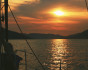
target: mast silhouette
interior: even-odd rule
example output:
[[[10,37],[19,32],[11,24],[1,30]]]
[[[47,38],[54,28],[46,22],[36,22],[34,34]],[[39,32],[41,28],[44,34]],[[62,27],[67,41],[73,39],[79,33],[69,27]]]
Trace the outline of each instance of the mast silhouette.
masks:
[[[5,0],[5,29],[6,33],[5,38],[6,38],[6,42],[8,42],[8,0]]]

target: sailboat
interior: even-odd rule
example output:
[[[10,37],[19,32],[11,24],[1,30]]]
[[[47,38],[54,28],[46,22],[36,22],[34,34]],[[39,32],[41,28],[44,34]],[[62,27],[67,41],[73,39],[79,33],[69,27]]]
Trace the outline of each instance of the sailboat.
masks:
[[[43,66],[38,58],[29,44],[27,40],[20,27],[11,9],[8,3],[8,0],[4,0],[4,2],[1,1],[3,0],[0,0],[0,70],[19,70],[19,64],[22,59],[22,58],[17,55],[16,54],[13,49],[13,47],[11,43],[9,43],[8,38],[8,8],[9,8],[12,15],[19,29],[23,36],[23,37],[31,50],[36,58],[40,64],[42,66],[43,70],[45,70]],[[17,50],[15,51],[20,51],[25,53],[25,65],[24,63],[25,67],[25,70],[27,70],[27,65],[26,56],[26,52],[22,50]],[[5,23],[5,30],[2,26],[2,23]],[[3,8],[4,10],[6,12],[3,12]],[[4,35],[5,33],[5,37],[4,39]]]
[[[10,10],[15,21],[16,22],[21,33],[23,34],[23,33],[14,15],[8,3],[8,0],[4,0],[4,2],[1,1],[3,0],[0,0],[0,70],[19,70],[19,62],[23,59],[17,55],[15,54],[17,53],[14,53],[13,47],[11,43],[8,42],[8,6]],[[28,45],[28,46],[31,50],[35,57],[37,59],[41,66],[43,70],[45,70],[44,66],[42,64],[38,58],[33,50],[29,44],[24,34],[23,36],[25,40]],[[3,33],[4,35],[3,30],[4,30],[2,26],[2,22],[3,24],[5,21],[5,39],[4,37]],[[4,7],[5,14],[6,15],[4,15],[2,10]],[[87,1],[85,0],[87,8],[88,11]],[[61,70],[61,61],[60,63],[60,70]],[[25,70],[27,70],[27,66],[26,66]],[[3,7],[2,5],[3,3]]]
[[[19,66],[19,61],[23,59],[14,53],[12,44],[8,42],[8,0],[4,0],[4,2],[1,1],[3,0],[0,0],[0,70],[18,70]],[[4,31],[3,33],[4,30],[2,26],[2,22],[3,24],[5,21],[5,39],[4,36]],[[4,7],[5,13],[5,17],[4,14],[2,14],[3,12],[2,11]],[[2,5],[3,3],[3,7]]]

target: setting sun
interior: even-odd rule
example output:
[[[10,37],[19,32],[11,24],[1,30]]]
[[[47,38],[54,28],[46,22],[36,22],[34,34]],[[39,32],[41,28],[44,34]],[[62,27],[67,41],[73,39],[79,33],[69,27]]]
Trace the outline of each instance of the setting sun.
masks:
[[[54,15],[60,16],[64,15],[64,12],[60,11],[56,11],[52,13],[56,14]]]

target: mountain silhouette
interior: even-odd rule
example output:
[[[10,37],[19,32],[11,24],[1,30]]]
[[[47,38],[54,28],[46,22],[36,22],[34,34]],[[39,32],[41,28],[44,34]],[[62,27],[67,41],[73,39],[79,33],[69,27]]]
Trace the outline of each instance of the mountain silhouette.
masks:
[[[63,36],[51,34],[46,34],[36,33],[24,34],[26,33],[23,34],[16,32],[8,30],[8,38],[11,39],[25,39],[23,38],[32,39],[62,39],[63,37]],[[5,37],[5,29],[3,33],[4,33],[4,39]],[[24,36],[25,36],[25,37],[24,38]]]
[[[67,36],[66,38],[69,39],[88,39],[88,30],[86,30],[80,33],[75,34]]]
[[[47,34],[35,33],[30,33],[32,34],[27,34],[27,37],[29,37],[33,39],[62,39],[64,37],[60,35],[51,34]]]
[[[9,30],[8,33],[8,38],[11,39],[25,39],[23,38],[32,39],[88,39],[88,30],[86,30],[82,32],[74,34],[68,36],[64,36],[52,34],[48,34],[34,33],[26,34],[24,32],[24,35],[20,33],[12,31]],[[4,38],[5,36],[5,29],[4,31]],[[24,36],[25,35],[25,38]]]

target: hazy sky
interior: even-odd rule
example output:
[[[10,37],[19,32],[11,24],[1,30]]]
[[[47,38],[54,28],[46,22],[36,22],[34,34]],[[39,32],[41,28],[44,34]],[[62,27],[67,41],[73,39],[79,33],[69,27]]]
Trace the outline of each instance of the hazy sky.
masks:
[[[15,15],[16,16],[19,23],[22,29],[25,33],[49,33],[53,34],[68,35],[84,31],[84,30],[88,29],[88,14],[86,10],[85,0],[9,0],[9,3],[12,8]],[[9,29],[13,30],[18,31],[16,24],[14,24],[14,20],[12,18],[10,13],[9,12],[10,16],[9,14],[9,20],[10,24],[9,25]],[[61,15],[57,15],[58,13],[58,11],[59,11],[64,14]],[[56,14],[54,13],[57,12]]]

